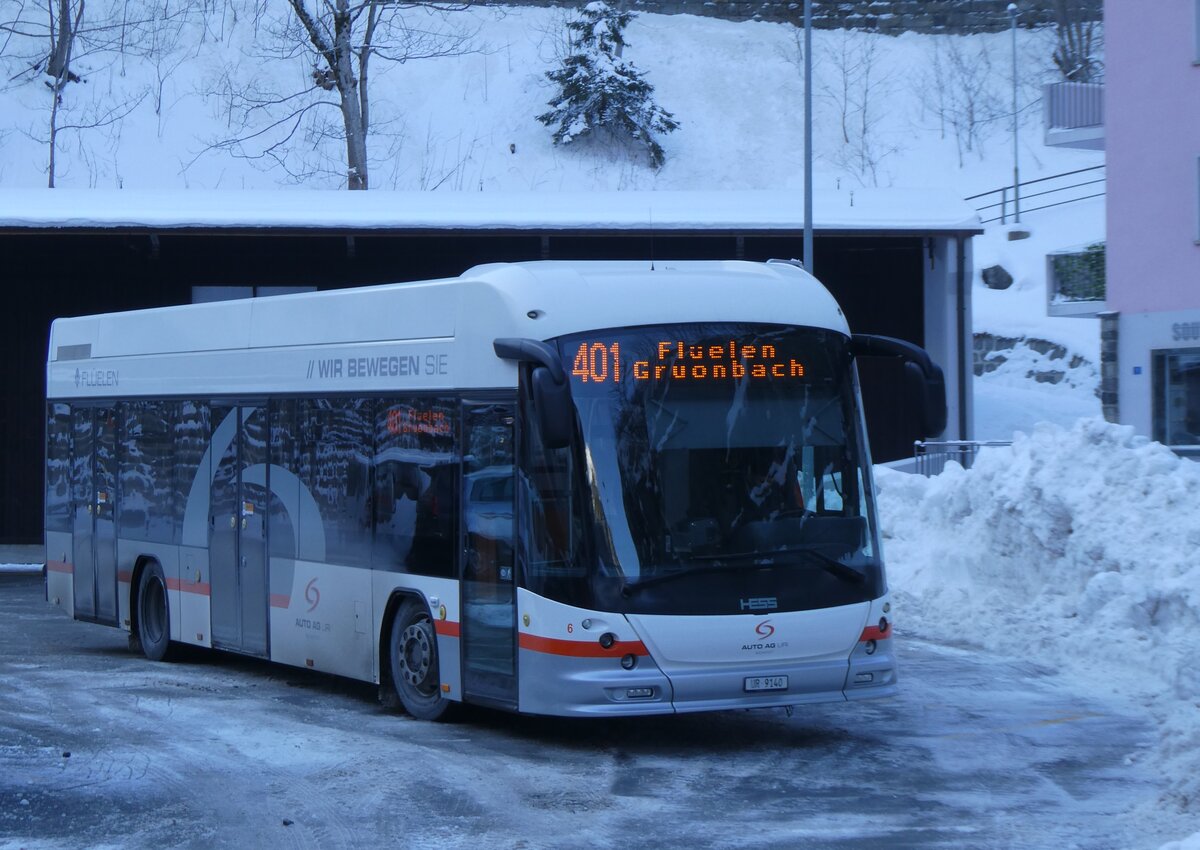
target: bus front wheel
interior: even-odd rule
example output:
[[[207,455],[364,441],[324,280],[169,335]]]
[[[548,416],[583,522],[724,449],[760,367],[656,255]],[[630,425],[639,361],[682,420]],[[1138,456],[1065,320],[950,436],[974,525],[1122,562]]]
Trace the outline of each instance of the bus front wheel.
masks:
[[[153,661],[162,661],[167,659],[170,647],[170,634],[169,611],[166,586],[162,570],[158,564],[152,562],[143,569],[138,585],[137,608],[138,617],[137,622],[138,638],[143,652],[147,658]]]
[[[390,647],[392,678],[397,695],[406,711],[415,718],[423,720],[438,720],[444,718],[450,708],[450,701],[444,698],[441,688],[436,636],[432,620],[426,608],[420,601],[410,598],[403,602],[392,624]]]

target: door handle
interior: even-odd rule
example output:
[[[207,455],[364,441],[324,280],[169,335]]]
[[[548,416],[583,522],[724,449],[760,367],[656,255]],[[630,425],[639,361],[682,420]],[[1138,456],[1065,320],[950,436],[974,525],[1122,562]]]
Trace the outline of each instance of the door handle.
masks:
[[[237,517],[230,515],[230,525],[231,529],[237,529]]]

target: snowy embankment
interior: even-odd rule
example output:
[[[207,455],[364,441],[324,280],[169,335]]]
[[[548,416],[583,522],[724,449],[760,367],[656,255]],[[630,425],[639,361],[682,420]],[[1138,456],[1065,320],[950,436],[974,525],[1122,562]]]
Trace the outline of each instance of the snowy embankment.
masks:
[[[974,378],[974,438],[984,440],[1008,440],[1016,430],[1030,431],[1037,422],[1047,421],[1066,426],[1081,418],[1102,415],[1098,396],[1100,331],[1098,318],[1048,316],[1046,285],[1046,255],[1058,251],[1075,251],[1105,239],[1105,204],[1103,199],[1094,199],[1028,213],[1024,225],[1031,235],[1025,240],[1009,241],[1009,227],[995,223],[987,226],[983,235],[973,240],[975,276],[971,295],[974,333],[1025,341],[988,355],[997,367]],[[982,283],[982,269],[998,264],[1014,278],[1007,290],[991,290]],[[1062,351],[1046,352],[1046,346],[1030,347],[1034,339],[1057,345]],[[1057,376],[1057,383],[1048,382],[1051,375]]]
[[[1179,458],[1165,447],[1134,435],[1132,429],[1089,418],[1068,429],[1049,424],[1039,425],[1031,435],[1017,434],[1011,447],[983,450],[971,471],[954,464],[932,479],[881,468],[876,469],[882,527],[900,627],[939,641],[974,644],[988,650],[1031,658],[1081,682],[1088,691],[1136,703],[1155,720],[1160,735],[1154,751],[1135,755],[1167,779],[1159,810],[1147,816],[1180,819],[1180,831],[1195,831],[1200,793],[1200,557],[1200,464]],[[1177,845],[1172,850],[1200,849],[1199,832]]]

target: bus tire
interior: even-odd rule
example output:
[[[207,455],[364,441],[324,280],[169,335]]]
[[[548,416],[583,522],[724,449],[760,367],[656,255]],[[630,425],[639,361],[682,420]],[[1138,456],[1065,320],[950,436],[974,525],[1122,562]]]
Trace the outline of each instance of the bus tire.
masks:
[[[170,652],[170,618],[166,585],[162,570],[158,563],[150,562],[142,570],[138,584],[137,605],[137,633],[142,652],[150,661],[163,661],[168,659]]]
[[[390,664],[395,691],[404,709],[417,720],[444,720],[452,705],[442,694],[437,649],[437,640],[431,616],[422,602],[409,597],[401,605],[392,623],[390,643]]]

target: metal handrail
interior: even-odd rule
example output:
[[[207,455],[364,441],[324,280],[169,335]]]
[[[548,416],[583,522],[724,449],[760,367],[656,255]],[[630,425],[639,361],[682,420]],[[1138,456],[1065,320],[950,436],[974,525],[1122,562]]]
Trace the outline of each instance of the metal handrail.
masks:
[[[953,440],[949,441],[914,441],[914,458],[917,473],[928,477],[941,473],[949,461],[954,460],[964,468],[971,468],[980,448],[993,447],[1006,447],[1012,445],[1012,441],[993,440],[989,441],[974,441]]]
[[[1045,182],[1098,171],[1107,167],[1103,164],[1020,182],[1022,199],[1051,195],[1106,183],[1106,175],[1090,180],[1080,180],[1067,185],[1032,193],[1023,192],[1024,187]],[[985,211],[1000,207],[1000,214],[981,219],[982,225],[998,221],[1005,225],[1008,219],[1009,195],[1014,187],[1010,185],[965,197],[967,202],[988,198],[997,194],[1000,200],[975,207],[976,211],[982,215]],[[1076,202],[1105,196],[1105,190],[1080,197],[1074,197],[1053,203],[1031,208],[1022,209],[1023,214]]]

